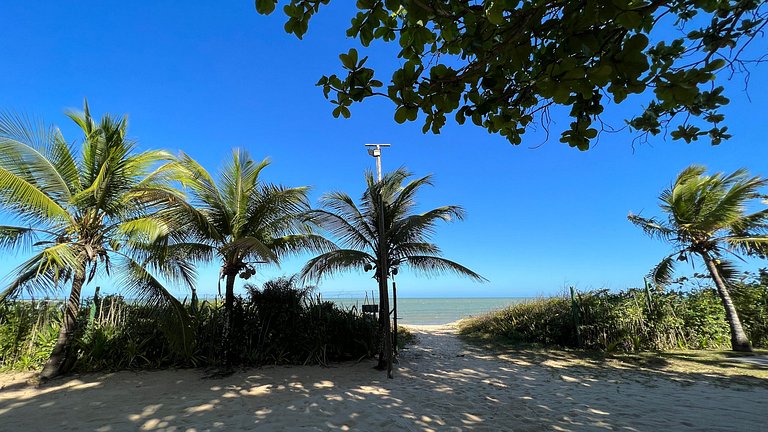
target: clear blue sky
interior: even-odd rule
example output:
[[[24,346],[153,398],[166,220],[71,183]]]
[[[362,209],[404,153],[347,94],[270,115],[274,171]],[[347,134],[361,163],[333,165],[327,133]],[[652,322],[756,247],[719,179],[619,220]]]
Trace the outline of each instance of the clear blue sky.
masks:
[[[61,112],[67,107],[79,107],[86,96],[95,115],[128,113],[131,135],[143,147],[186,151],[214,172],[236,146],[247,149],[255,158],[270,157],[273,162],[264,177],[290,186],[313,185],[313,200],[328,190],[344,190],[356,198],[363,191],[363,172],[375,162],[365,152],[363,143],[392,142],[382,158],[385,170],[405,165],[417,175],[433,174],[436,186],[425,190],[419,203],[424,210],[446,204],[463,205],[469,214],[465,221],[441,226],[435,240],[449,257],[486,276],[491,283],[477,284],[448,276],[423,280],[405,272],[399,278],[400,296],[475,296],[508,297],[559,293],[565,286],[618,289],[641,284],[643,275],[668,251],[667,246],[649,238],[625,220],[628,211],[658,214],[656,198],[681,169],[694,162],[722,172],[744,167],[759,175],[768,175],[768,149],[764,136],[768,103],[766,67],[753,69],[748,100],[741,75],[727,84],[732,103],[725,112],[734,138],[716,148],[704,142],[690,144],[657,138],[648,145],[634,146],[629,132],[603,136],[595,149],[581,153],[539,133],[529,133],[517,148],[475,126],[447,124],[441,135],[422,135],[420,123],[395,124],[392,103],[381,99],[353,107],[351,119],[334,119],[320,89],[314,86],[321,75],[340,71],[337,54],[357,45],[344,34],[353,10],[352,1],[336,1],[314,18],[303,42],[283,32],[284,16],[259,17],[250,0],[223,2],[29,2],[0,0],[0,51],[4,54],[0,81],[0,108],[34,114],[59,125],[71,141],[80,138]],[[356,295],[376,288],[369,275],[351,273],[321,283],[321,291],[330,296],[345,292]],[[384,82],[396,65],[395,46],[377,45],[365,51]],[[298,271],[307,257],[286,262],[280,269],[261,268],[257,281]],[[202,268],[199,283],[201,294],[215,294],[217,269]],[[0,272],[6,275],[20,258],[5,257]],[[567,126],[569,119],[555,114],[554,130]],[[622,125],[622,115],[607,118],[615,125]],[[765,39],[755,42],[764,51]]]

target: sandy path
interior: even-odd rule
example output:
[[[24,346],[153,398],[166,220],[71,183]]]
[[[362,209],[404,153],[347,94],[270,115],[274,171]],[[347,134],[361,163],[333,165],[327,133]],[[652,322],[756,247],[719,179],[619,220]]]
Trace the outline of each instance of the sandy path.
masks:
[[[662,375],[643,372],[563,367],[554,362],[539,364],[524,358],[502,360],[461,342],[448,326],[423,326],[415,329],[419,343],[402,353],[395,380],[387,380],[383,374],[371,369],[373,362],[337,365],[330,368],[308,367],[270,367],[237,373],[224,379],[203,379],[201,371],[191,370],[86,375],[57,381],[36,389],[19,383],[19,376],[0,376],[0,431],[107,431],[302,430],[420,431],[441,430],[469,431],[603,430],[646,431],[665,430],[768,430],[765,417],[768,385],[723,384],[722,380],[699,375]]]

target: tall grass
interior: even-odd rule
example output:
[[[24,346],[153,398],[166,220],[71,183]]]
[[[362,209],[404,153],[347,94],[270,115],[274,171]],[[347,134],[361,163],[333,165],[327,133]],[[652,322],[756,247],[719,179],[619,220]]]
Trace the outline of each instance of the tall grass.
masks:
[[[60,302],[42,301],[30,301],[0,304],[0,369],[34,369],[42,366],[47,359],[56,341],[60,325],[62,315]]]
[[[502,310],[462,322],[460,331],[466,335],[485,338],[502,338],[519,343],[529,343],[609,351],[627,351],[726,348],[730,347],[730,334],[723,307],[717,294],[711,289],[656,292],[644,289],[631,289],[615,293],[603,290],[575,294],[573,298],[568,295],[538,299],[514,305]],[[756,347],[768,347],[768,285],[754,282],[737,284],[731,288],[732,296],[748,334]]]
[[[120,296],[87,299],[78,318],[74,344],[70,348],[75,371],[219,366],[223,360],[224,309],[222,303],[208,301],[184,303],[189,316],[184,322],[169,308],[128,303]],[[262,288],[250,286],[248,295],[236,301],[233,318],[232,347],[236,364],[247,366],[270,364],[326,364],[331,361],[357,359],[372,355],[376,346],[376,323],[360,314],[355,308],[341,309],[306,290],[294,287],[290,278],[267,282]],[[49,355],[57,336],[61,318],[61,302],[15,301],[0,305],[0,369],[28,370],[40,368]]]

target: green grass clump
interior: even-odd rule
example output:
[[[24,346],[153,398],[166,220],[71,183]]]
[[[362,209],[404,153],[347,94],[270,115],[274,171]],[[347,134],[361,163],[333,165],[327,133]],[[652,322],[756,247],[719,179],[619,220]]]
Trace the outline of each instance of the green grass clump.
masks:
[[[21,370],[37,369],[43,365],[47,359],[57,338],[62,316],[60,304],[56,302],[44,301],[31,301],[27,302],[0,303],[0,370],[16,369]]]
[[[401,350],[407,346],[415,343],[416,337],[411,331],[408,327],[398,326],[397,329],[397,338],[396,345],[398,350]]]

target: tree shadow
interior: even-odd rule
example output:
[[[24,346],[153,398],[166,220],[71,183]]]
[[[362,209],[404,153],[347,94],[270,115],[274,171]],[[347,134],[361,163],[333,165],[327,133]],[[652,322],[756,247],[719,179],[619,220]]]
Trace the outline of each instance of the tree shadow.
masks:
[[[351,430],[374,431],[571,430],[655,430],[659,429],[758,430],[762,427],[763,402],[768,396],[764,380],[759,384],[733,382],[730,377],[640,369],[631,364],[607,365],[603,359],[566,352],[519,349],[500,351],[463,343],[450,329],[428,331],[415,330],[418,342],[402,352],[394,380],[372,369],[373,361],[337,364],[330,367],[269,367],[239,372],[217,379],[203,379],[204,373],[198,370],[177,370],[135,373],[91,374],[56,380],[36,388],[18,387],[0,393],[0,416],[4,430],[76,430],[104,432],[126,430],[182,431],[193,430]]]

